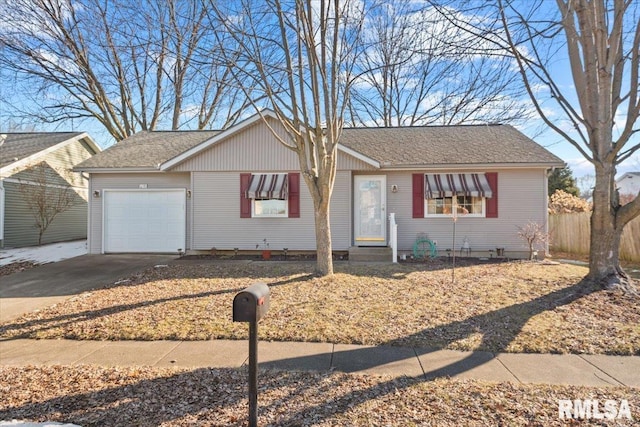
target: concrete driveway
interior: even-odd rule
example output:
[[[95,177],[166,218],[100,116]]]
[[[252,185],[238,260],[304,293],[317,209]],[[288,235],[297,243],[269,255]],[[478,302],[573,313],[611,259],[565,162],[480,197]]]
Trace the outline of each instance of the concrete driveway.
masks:
[[[24,313],[51,305],[88,290],[100,288],[129,276],[137,272],[158,264],[165,264],[177,258],[176,255],[126,254],[124,255],[85,255],[53,263],[43,265],[24,271],[5,276],[0,279],[0,322],[8,321]]]

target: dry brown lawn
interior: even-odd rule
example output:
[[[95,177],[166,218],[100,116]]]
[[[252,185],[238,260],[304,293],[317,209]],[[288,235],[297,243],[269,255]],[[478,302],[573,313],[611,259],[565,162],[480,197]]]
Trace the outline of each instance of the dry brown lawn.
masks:
[[[125,282],[76,296],[60,304],[0,325],[0,338],[64,338],[86,340],[202,340],[219,338],[246,339],[247,326],[231,322],[231,306],[235,293],[254,282],[263,281],[271,287],[271,309],[259,328],[262,340],[302,341],[426,347],[504,352],[574,353],[640,355],[640,305],[637,300],[615,292],[597,290],[580,281],[587,271],[584,267],[564,264],[554,265],[524,262],[465,265],[456,267],[454,284],[450,265],[444,261],[426,264],[374,265],[337,264],[335,276],[327,278],[314,277],[312,263],[280,262],[181,261],[164,268],[154,268],[129,278]]]
[[[559,419],[558,399],[598,399],[601,416],[606,399],[616,400],[618,406],[623,399],[628,402],[632,419],[581,420],[580,425],[632,426],[640,417],[640,389],[616,387],[600,388],[517,384],[445,379],[426,381],[419,378],[394,378],[336,373],[315,373],[260,371],[258,424],[264,426],[555,426],[577,425],[579,421]],[[46,420],[71,423],[86,426],[247,426],[246,371],[237,369],[104,368],[85,366],[44,366],[40,367],[0,367],[0,419],[25,419],[42,422]]]

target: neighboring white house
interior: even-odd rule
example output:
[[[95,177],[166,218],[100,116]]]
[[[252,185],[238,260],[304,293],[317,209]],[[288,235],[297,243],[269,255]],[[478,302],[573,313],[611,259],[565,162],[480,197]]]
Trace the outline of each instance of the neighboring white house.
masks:
[[[640,172],[628,172],[623,174],[620,178],[616,180],[616,185],[620,195],[637,195],[640,191]]]
[[[266,238],[272,250],[315,251],[314,211],[311,197],[300,175],[297,155],[279,143],[259,116],[255,115],[231,128],[221,131],[140,132],[78,165],[75,169],[89,174],[89,253],[136,252],[176,252],[180,250],[254,250]],[[355,246],[389,246],[388,215],[394,212],[398,226],[398,248],[400,253],[412,251],[417,237],[425,236],[437,242],[441,253],[452,248],[460,249],[466,240],[472,252],[487,256],[490,249],[505,248],[507,253],[526,255],[526,248],[517,235],[518,227],[532,221],[547,225],[547,170],[565,165],[562,161],[511,126],[505,125],[472,125],[386,128],[352,128],[343,130],[338,151],[337,173],[331,204],[332,243],[334,251],[346,251]],[[452,241],[453,209],[461,213],[457,221],[456,242]],[[286,135],[273,114],[266,112],[272,127],[282,134]]]
[[[26,201],[21,188],[43,184],[58,188],[72,188],[77,195],[72,207],[55,218],[43,236],[43,243],[47,243],[86,238],[87,228],[87,181],[80,174],[71,172],[72,167],[101,151],[97,145],[87,133],[79,132],[28,132],[26,133],[7,133],[2,135],[2,143],[0,147],[0,245],[6,247],[16,247],[37,245],[38,239],[38,231],[29,205]],[[47,180],[41,182],[35,170],[45,170]],[[42,164],[43,169],[35,168]]]

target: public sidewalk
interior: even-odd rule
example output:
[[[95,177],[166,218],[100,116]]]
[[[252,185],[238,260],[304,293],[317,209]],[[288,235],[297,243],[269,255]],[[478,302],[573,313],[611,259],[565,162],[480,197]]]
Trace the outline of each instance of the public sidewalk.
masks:
[[[377,347],[326,343],[270,342],[260,341],[258,347],[258,358],[260,369],[270,368],[287,370],[338,371],[350,373],[382,374],[396,376],[422,376],[426,379],[441,377],[467,378],[499,382],[535,383],[589,386],[625,386],[640,387],[640,357],[634,356],[522,354],[457,351],[381,346]],[[43,365],[59,364],[70,365],[91,364],[105,366],[209,367],[228,368],[241,367],[248,362],[248,342],[244,340],[182,341],[114,341],[30,340],[0,340],[0,365]]]

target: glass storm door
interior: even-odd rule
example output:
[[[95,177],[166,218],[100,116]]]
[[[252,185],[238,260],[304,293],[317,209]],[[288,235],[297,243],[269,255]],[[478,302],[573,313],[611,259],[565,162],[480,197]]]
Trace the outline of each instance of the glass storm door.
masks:
[[[354,240],[356,246],[387,246],[386,229],[386,176],[368,176],[356,175],[354,178]]]

